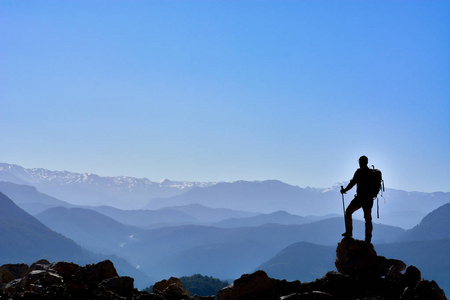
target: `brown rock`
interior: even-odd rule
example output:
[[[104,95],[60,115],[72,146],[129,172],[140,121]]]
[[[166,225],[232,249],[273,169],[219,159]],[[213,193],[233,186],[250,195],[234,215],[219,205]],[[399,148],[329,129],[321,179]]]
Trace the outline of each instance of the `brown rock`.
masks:
[[[181,281],[177,278],[175,277],[171,277],[167,280],[162,280],[158,282],[155,283],[153,287],[153,292],[158,292],[162,293],[168,286],[173,284],[177,285],[182,288],[183,288]]]
[[[74,274],[82,268],[78,265],[74,263],[71,263],[62,261],[60,262],[56,262],[51,264],[48,268],[48,269],[52,270],[64,278],[65,281],[68,281]]]
[[[168,300],[175,300],[190,299],[190,293],[183,288],[176,284],[171,284],[163,291],[162,295]]]
[[[50,264],[50,262],[49,261],[45,259],[42,259],[37,261],[32,264],[31,264],[30,268],[31,272],[33,270],[44,270],[48,268]]]
[[[402,285],[407,287],[413,290],[421,280],[421,273],[419,269],[417,267],[413,266],[408,266],[408,267],[405,272],[401,277],[401,281]]]
[[[230,300],[231,298],[231,293],[234,286],[233,284],[232,284],[228,286],[224,288],[223,288],[219,291],[216,294],[217,300]]]
[[[217,293],[217,300],[230,300],[265,299],[274,299],[275,291],[273,281],[269,278],[265,272],[260,270],[252,274],[248,274],[242,275],[239,279],[235,280],[233,284],[223,289]]]
[[[24,283],[22,278],[17,278],[19,279],[15,279],[7,283],[3,288],[4,291],[10,293],[20,292],[24,291]]]
[[[272,280],[274,286],[275,294],[279,296],[282,296],[301,292],[302,290],[302,285],[300,281],[298,280],[293,281],[289,282],[290,281],[273,279]]]
[[[314,292],[298,293],[297,293],[286,296],[281,297],[280,300],[327,300],[336,299],[331,295],[323,292],[317,291],[312,291]]]
[[[15,279],[21,278],[26,276],[26,275],[29,271],[29,267],[26,263],[22,263],[20,264],[6,264],[0,267],[0,284],[3,284],[8,283]]]
[[[149,294],[145,293],[140,295],[135,299],[140,300],[167,300],[164,297],[158,294],[153,294],[155,293]]]
[[[388,273],[391,266],[395,266],[395,270],[399,272],[406,268],[406,264],[400,260],[392,259],[387,259],[382,256],[378,256],[372,244],[367,242],[352,239],[344,238],[338,245],[336,252],[337,255],[335,263],[337,270],[343,274],[357,277],[366,276],[372,277],[375,276],[386,276]]]
[[[214,296],[202,296],[194,295],[194,300],[215,300],[216,297]]]
[[[167,280],[163,280],[156,283],[155,284],[153,288],[153,293],[155,293],[163,296],[165,299],[170,300],[174,300],[189,299],[190,297],[190,293],[186,290],[183,287],[181,282],[178,278],[172,277]]]
[[[335,264],[338,271],[346,275],[359,276],[365,273],[369,273],[373,272],[376,268],[377,255],[374,249],[372,244],[352,239],[343,239],[338,245],[336,251],[336,259]]]
[[[61,285],[63,282],[63,277],[55,273],[50,272],[46,270],[34,270],[29,273],[25,279],[25,283],[28,285],[29,284],[39,285],[45,287],[53,285]]]
[[[386,276],[390,270],[392,274],[396,272],[400,272],[406,269],[406,265],[403,261],[395,259],[388,259],[382,256],[378,256],[376,262],[376,269],[377,275],[382,276]]]
[[[133,295],[134,289],[134,279],[130,277],[126,276],[122,276],[124,277],[115,277],[103,280],[100,284],[100,287],[104,287],[103,288],[112,292],[120,296],[128,297]]]
[[[82,281],[91,284],[95,283],[99,283],[104,280],[118,276],[118,274],[113,264],[110,260],[106,260],[95,264],[91,264],[84,267],[80,269],[75,273],[74,278],[78,281]]]
[[[430,281],[422,279],[417,285],[414,290],[415,296],[417,300],[447,300],[447,299],[443,291],[438,285],[435,281]]]
[[[302,292],[309,292],[318,291],[326,293],[332,295],[338,299],[354,299],[359,297],[357,296],[363,294],[361,291],[362,288],[360,283],[358,283],[357,278],[353,277],[337,272],[333,271],[329,271],[325,276],[310,283],[306,283],[302,284]]]

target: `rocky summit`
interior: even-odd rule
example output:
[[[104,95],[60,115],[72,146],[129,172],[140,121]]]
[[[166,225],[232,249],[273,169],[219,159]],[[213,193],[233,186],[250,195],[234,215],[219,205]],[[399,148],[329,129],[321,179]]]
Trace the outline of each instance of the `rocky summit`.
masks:
[[[348,300],[357,299],[382,299],[389,300],[399,299],[410,300],[414,299],[433,300],[442,300],[447,299],[442,289],[440,289],[436,282],[422,279],[420,271],[414,266],[407,266],[404,262],[394,259],[388,259],[382,256],[378,256],[372,244],[362,241],[351,239],[343,239],[338,245],[336,251],[336,260],[335,264],[338,271],[331,271],[321,278],[312,282],[302,283],[298,281],[288,282],[269,278],[265,272],[259,271],[249,275],[244,275],[232,284],[217,293],[217,300],[243,300],[251,299],[270,300],[274,299],[287,300],[332,299],[344,299]]]
[[[402,261],[378,256],[372,244],[354,239],[344,239],[337,245],[335,265],[338,271],[331,271],[321,278],[312,282],[302,283],[298,281],[291,282],[271,278],[263,271],[243,275],[238,279],[212,296],[206,297],[192,295],[184,289],[179,279],[174,277],[155,283],[151,294],[134,288],[134,280],[130,277],[118,275],[112,262],[108,260],[83,267],[73,263],[65,262],[50,263],[46,260],[37,261],[30,266],[26,264],[8,264],[0,267],[0,299],[96,299],[177,300],[251,300],[273,300],[345,299],[352,300],[362,299],[391,300],[397,299],[410,300],[446,300],[447,298],[436,282],[422,279],[420,270],[413,266],[408,266]]]

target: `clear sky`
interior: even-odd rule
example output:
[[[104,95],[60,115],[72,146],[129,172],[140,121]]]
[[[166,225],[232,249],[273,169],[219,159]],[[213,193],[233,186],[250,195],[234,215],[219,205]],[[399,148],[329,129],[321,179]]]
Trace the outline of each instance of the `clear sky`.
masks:
[[[368,155],[369,162],[382,170],[387,186],[410,191],[450,191],[450,1],[200,1],[29,1],[1,0],[0,6],[0,161],[30,168],[38,167],[111,176],[124,175],[158,180],[221,181],[277,179],[298,186],[326,187],[351,178],[360,155]]]

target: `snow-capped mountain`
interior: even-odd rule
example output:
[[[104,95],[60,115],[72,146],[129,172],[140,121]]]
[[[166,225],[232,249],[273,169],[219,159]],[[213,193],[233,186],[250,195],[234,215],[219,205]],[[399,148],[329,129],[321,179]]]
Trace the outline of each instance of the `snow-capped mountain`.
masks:
[[[35,186],[39,191],[68,202],[79,205],[109,205],[128,209],[139,208],[146,204],[150,199],[157,197],[168,197],[180,194],[189,190],[195,187],[208,187],[216,183],[204,182],[173,181],[166,179],[157,182],[144,178],[137,178],[125,176],[109,177],[104,177],[90,173],[76,173],[65,171],[53,171],[41,168],[37,168],[27,169],[15,164],[0,163],[0,181],[5,181],[20,184]]]

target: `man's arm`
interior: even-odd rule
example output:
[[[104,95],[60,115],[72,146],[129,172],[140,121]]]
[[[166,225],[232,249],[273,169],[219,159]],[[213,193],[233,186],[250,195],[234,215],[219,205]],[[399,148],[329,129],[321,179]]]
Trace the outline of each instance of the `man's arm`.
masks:
[[[344,188],[340,190],[341,194],[344,194],[352,188],[353,188],[353,187],[357,182],[356,177],[357,179],[357,176],[358,170],[357,170],[347,186],[347,187]]]

